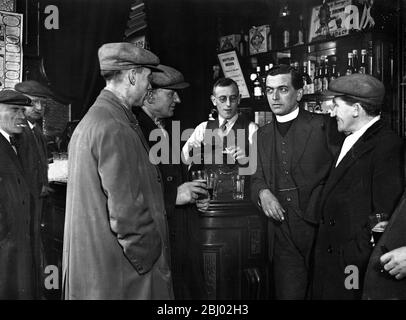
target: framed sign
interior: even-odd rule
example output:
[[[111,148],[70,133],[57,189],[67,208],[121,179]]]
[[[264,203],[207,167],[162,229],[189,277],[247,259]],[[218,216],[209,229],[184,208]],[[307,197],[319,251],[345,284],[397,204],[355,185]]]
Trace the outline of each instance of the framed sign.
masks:
[[[233,79],[237,84],[242,98],[250,98],[250,94],[240,65],[236,51],[232,50],[227,52],[217,54],[224,76]]]
[[[335,0],[312,8],[309,37],[309,42],[347,35],[352,31],[358,31],[371,28],[375,25],[375,21],[371,14],[371,10],[374,5],[374,1],[339,0]]]
[[[22,49],[22,31],[23,15],[15,13],[0,11],[0,90],[7,88],[12,90],[17,83],[22,81],[23,54]]]

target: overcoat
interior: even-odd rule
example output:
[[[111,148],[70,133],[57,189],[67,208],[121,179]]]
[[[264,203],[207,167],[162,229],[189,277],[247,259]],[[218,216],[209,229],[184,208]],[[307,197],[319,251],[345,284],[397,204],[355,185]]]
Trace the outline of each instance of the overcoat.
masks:
[[[32,195],[21,164],[16,154],[8,141],[0,133],[0,299],[31,299],[35,298],[35,276],[33,260],[33,252],[31,246],[33,242],[32,233],[30,229],[31,219],[31,213],[33,209],[33,204],[31,199]]]
[[[364,280],[364,286],[362,296],[363,299],[392,299],[406,300],[406,278],[399,280],[385,272],[381,272],[382,266],[380,262],[380,258],[386,251],[390,251],[400,247],[406,246],[406,193],[404,193],[395,210],[381,238],[375,247],[371,255]]]
[[[98,98],[74,131],[69,147],[68,162],[68,179],[63,258],[63,291],[65,299],[171,299],[173,295],[169,256],[168,233],[160,172],[148,159],[149,146],[143,137],[136,119],[131,111],[127,109],[113,93],[103,89]]]
[[[371,219],[377,214],[384,213],[390,215],[394,209],[403,191],[403,179],[402,142],[396,134],[383,126],[382,121],[377,121],[359,139],[344,157],[337,167],[332,170],[323,192],[321,203],[321,216],[315,250],[313,293],[313,299],[360,299],[362,289],[363,279],[372,248],[370,243],[371,235]]]

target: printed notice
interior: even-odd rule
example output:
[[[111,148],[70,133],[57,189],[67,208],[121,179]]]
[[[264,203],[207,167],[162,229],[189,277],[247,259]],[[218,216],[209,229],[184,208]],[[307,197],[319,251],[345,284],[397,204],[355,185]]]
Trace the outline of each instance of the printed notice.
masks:
[[[228,52],[217,54],[225,77],[233,79],[237,84],[242,98],[249,98],[250,96],[243,74],[237,55],[235,51]]]
[[[22,81],[22,61],[23,57],[22,46],[22,27],[23,15],[4,11],[0,11],[0,90],[7,89],[13,89],[16,84]]]

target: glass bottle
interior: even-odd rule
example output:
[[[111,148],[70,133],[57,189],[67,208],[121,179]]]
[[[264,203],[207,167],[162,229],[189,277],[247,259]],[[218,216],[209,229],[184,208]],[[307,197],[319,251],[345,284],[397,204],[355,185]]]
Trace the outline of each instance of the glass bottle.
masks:
[[[354,73],[353,62],[353,54],[354,53],[350,52],[348,54],[348,60],[347,64],[346,75],[352,75],[350,74]]]
[[[359,50],[355,49],[352,51],[353,55],[353,73],[358,73],[359,62],[358,59],[358,51]]]
[[[362,49],[361,52],[361,60],[358,72],[362,74],[366,74],[367,72],[367,66],[366,59],[367,51],[366,49]]]

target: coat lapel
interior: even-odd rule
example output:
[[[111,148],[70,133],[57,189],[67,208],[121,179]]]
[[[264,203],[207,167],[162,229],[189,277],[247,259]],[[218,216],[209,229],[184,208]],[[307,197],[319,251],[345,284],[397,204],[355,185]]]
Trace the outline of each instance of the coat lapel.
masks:
[[[323,200],[328,196],[337,184],[343,177],[345,174],[360,157],[367,152],[372,149],[375,145],[374,140],[370,139],[379,132],[382,127],[381,121],[378,121],[369,128],[359,139],[347,153],[341,161],[337,167],[333,167],[327,182],[324,192]],[[334,166],[338,157],[337,155]]]
[[[292,158],[292,169],[296,167],[299,163],[302,156],[305,150],[313,128],[311,124],[312,115],[307,113],[300,109],[299,110],[299,114],[294,124],[294,148]]]
[[[10,144],[2,134],[0,134],[0,147],[3,151],[3,153],[7,154],[12,160],[13,163],[24,177],[24,171],[19,159],[15,152]]]

